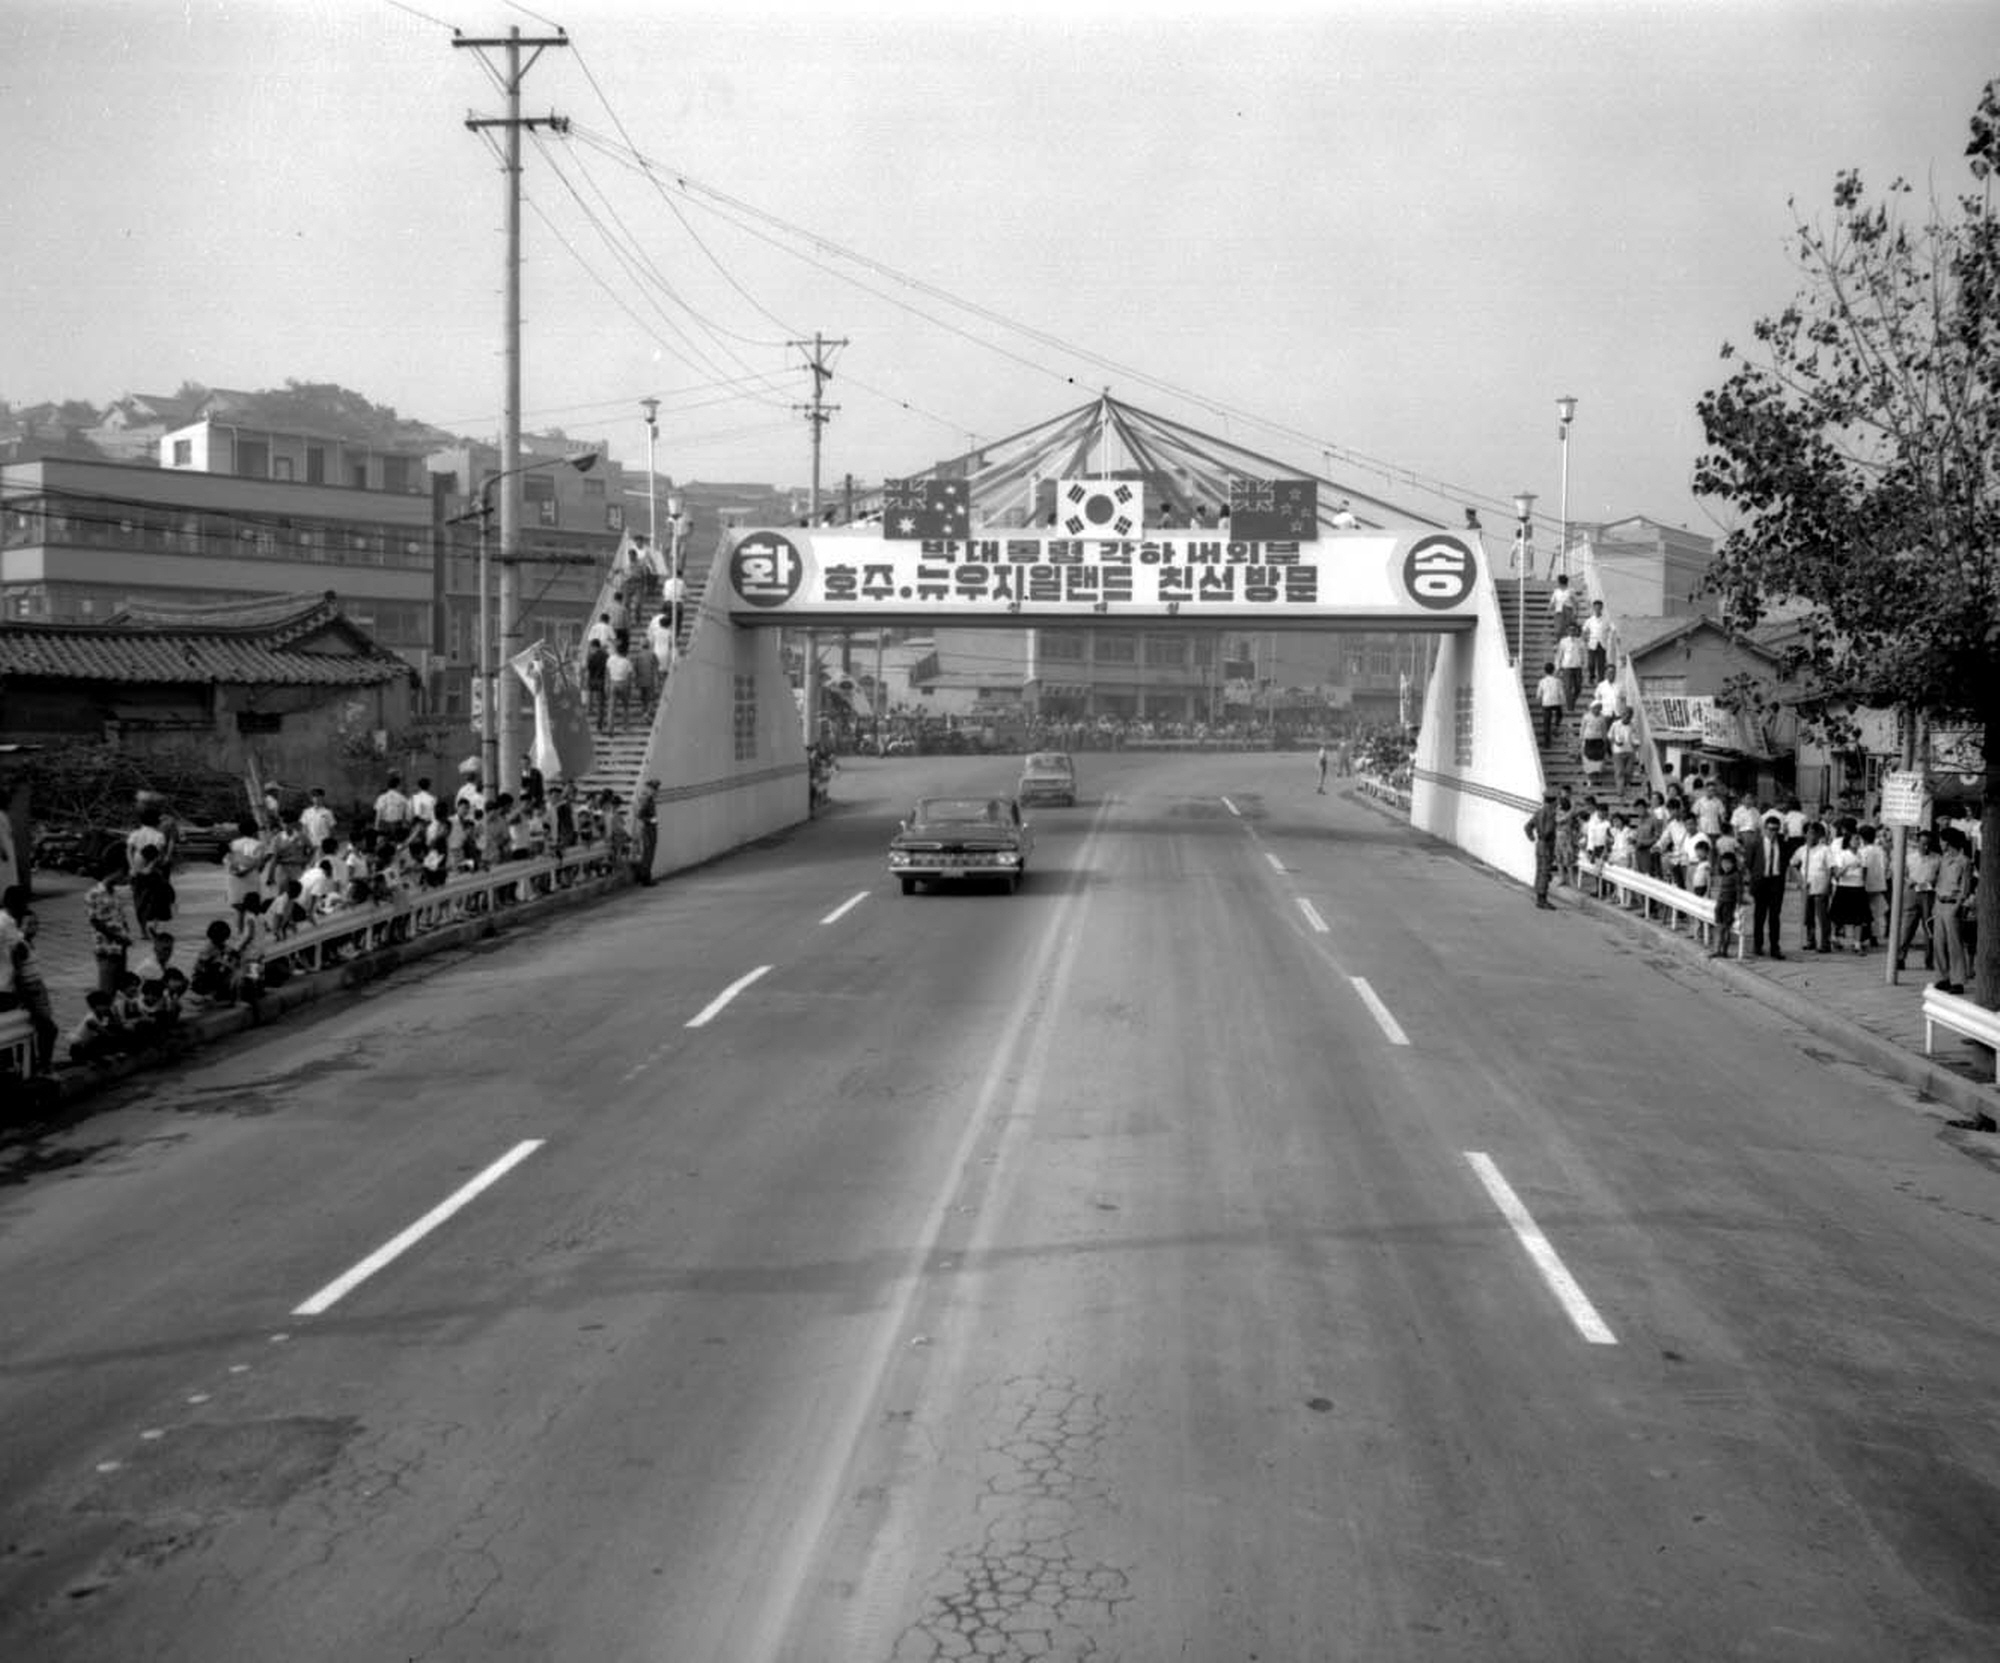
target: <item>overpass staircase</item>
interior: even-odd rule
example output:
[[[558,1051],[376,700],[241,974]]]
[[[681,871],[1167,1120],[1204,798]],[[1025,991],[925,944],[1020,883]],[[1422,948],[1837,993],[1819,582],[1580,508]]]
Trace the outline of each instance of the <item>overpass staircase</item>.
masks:
[[[1545,789],[1569,790],[1573,801],[1580,805],[1585,794],[1581,761],[1581,719],[1590,691],[1587,683],[1575,709],[1565,712],[1552,742],[1541,745],[1541,714],[1536,693],[1545,665],[1554,660],[1558,635],[1557,620],[1549,613],[1549,598],[1555,586],[1548,581],[1502,579],[1498,586],[1508,650],[1515,655],[1517,642],[1523,644],[1517,656],[1517,672],[1539,747]]]
[[[609,789],[627,806],[636,796],[654,730],[664,706],[667,677],[661,677],[655,702],[638,708],[636,719],[629,716],[619,732],[607,735],[601,729],[595,733],[593,767],[573,782],[578,790],[591,797]],[[701,617],[702,601],[708,579],[707,571],[684,570],[686,593],[676,648],[677,658],[685,656]],[[635,640],[644,643],[644,625],[660,612],[660,579],[647,572],[636,595],[628,595],[628,615],[641,621],[633,631]],[[607,576],[591,616],[613,611],[619,599],[616,583]]]

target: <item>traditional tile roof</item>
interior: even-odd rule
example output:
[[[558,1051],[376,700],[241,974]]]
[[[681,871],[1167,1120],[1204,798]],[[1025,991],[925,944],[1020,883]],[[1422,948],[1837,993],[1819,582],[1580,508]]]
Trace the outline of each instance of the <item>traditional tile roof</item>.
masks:
[[[136,684],[187,683],[284,686],[372,686],[414,675],[411,666],[346,620],[331,592],[321,597],[271,597],[197,608],[158,605],[131,609],[109,622],[92,624],[0,623],[0,678]]]
[[[1775,659],[1778,655],[1770,646],[1752,637],[1728,630],[1706,614],[1695,613],[1661,616],[1636,615],[1621,618],[1618,625],[1620,644],[1629,655],[1638,657],[1692,633],[1705,629],[1710,630],[1736,645],[1759,655]]]

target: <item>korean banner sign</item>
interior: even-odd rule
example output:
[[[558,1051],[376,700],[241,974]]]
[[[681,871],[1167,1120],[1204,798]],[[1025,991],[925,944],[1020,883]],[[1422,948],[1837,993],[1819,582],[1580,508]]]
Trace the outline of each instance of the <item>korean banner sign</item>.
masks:
[[[1397,623],[1435,629],[1469,626],[1476,614],[1479,545],[1455,533],[1419,529],[1335,534],[1313,543],[1236,541],[1198,531],[1109,540],[1026,530],[917,542],[887,539],[874,527],[742,531],[721,560],[729,609],[738,622],[807,623],[820,619],[861,623],[935,619],[946,622],[1043,623],[1123,617],[1323,626],[1348,621],[1363,627]]]

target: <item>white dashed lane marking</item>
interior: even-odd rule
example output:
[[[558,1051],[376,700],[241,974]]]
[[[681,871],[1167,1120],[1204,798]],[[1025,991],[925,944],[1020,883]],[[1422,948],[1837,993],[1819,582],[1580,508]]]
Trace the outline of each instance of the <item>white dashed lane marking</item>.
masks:
[[[1223,805],[1232,816],[1241,817],[1241,812],[1229,797],[1225,796],[1220,798]]]
[[[1593,1345],[1617,1345],[1615,1337],[1491,1158],[1483,1152],[1465,1152],[1465,1158],[1521,1243],[1535,1267],[1583,1338]]]
[[[524,1140],[396,1236],[293,1309],[293,1315],[310,1316],[324,1312],[345,1295],[401,1255],[541,1147],[544,1139]],[[272,1343],[278,1343],[288,1336],[272,1335]],[[235,1365],[230,1372],[237,1372],[243,1365]]]
[[[867,898],[869,892],[865,890],[855,894],[820,920],[822,926],[836,923],[848,912]]]
[[[769,972],[774,967],[764,964],[741,977],[726,988],[700,1012],[684,1025],[691,1029],[705,1026],[742,992]]]
[[[1265,857],[1274,870],[1280,873],[1284,873],[1286,869],[1280,857],[1275,852],[1265,851]]]
[[[1391,1043],[1396,1045],[1407,1046],[1411,1042],[1392,1014],[1364,977],[1355,976],[1350,978],[1352,985]]]
[[[1323,934],[1329,933],[1329,926],[1310,900],[1300,897],[1295,902],[1311,927],[1316,933]]]

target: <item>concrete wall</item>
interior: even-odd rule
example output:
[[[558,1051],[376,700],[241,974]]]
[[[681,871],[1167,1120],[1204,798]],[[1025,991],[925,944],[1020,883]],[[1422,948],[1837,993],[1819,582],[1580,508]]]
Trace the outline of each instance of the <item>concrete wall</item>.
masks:
[[[1532,880],[1534,851],[1522,828],[1526,817],[1539,807],[1543,780],[1539,751],[1526,699],[1510,658],[1494,579],[1491,547],[1483,542],[1476,626],[1442,638],[1436,668],[1427,686],[1412,782],[1411,822],[1524,882]],[[1460,762],[1460,721],[1469,710],[1471,725],[1469,761]]]
[[[706,590],[687,652],[670,677],[639,779],[659,778],[660,841],[654,871],[656,877],[704,861],[806,820],[810,812],[807,762],[797,706],[779,655],[778,632],[772,628],[738,628],[722,610],[715,588]],[[737,735],[739,678],[747,678],[754,700],[754,724],[746,756],[737,755]]]

